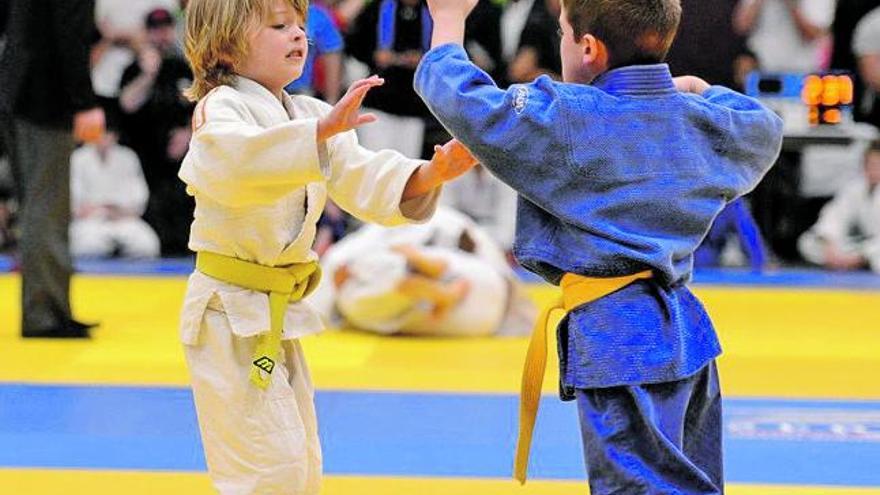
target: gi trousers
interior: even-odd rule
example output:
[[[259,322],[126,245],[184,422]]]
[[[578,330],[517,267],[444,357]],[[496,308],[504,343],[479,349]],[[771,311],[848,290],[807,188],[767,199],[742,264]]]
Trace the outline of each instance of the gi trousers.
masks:
[[[591,495],[623,494],[630,495],[652,495],[657,494],[696,495],[723,494],[722,437],[722,407],[717,369],[714,360],[692,376],[673,382],[576,390],[576,395]]]
[[[209,474],[220,495],[317,495],[320,490],[322,460],[314,402],[314,391],[301,346],[297,340],[282,340],[282,354],[277,361],[267,390],[260,389],[248,379],[258,336],[242,337],[234,333],[224,312],[210,304],[204,315],[197,345],[184,345],[185,352]]]

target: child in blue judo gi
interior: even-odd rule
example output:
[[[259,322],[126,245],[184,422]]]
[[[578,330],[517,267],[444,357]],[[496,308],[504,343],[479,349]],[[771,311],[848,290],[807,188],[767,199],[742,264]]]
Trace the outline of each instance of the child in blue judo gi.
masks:
[[[461,46],[465,20],[477,0],[428,0],[434,23],[432,46],[417,70],[414,87],[441,123],[476,156],[485,167],[519,193],[518,221],[514,252],[523,266],[562,287],[565,316],[557,329],[562,399],[577,400],[591,494],[722,494],[721,397],[715,361],[721,348],[708,314],[688,288],[695,250],[724,205],[753,189],[774,162],[781,146],[782,120],[755,100],[692,77],[674,79],[663,61],[677,29],[681,13],[679,0],[563,0],[560,16],[563,83],[544,77],[503,90],[471,62]],[[546,351],[545,329],[539,325],[532,339],[523,380],[523,402],[515,475],[523,483]]]

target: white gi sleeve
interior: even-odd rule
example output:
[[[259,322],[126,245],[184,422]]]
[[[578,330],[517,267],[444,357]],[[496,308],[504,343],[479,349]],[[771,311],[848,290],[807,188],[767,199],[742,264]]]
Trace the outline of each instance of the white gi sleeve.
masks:
[[[391,226],[416,221],[425,221],[432,216],[440,195],[440,186],[430,193],[405,201],[401,201],[404,189],[410,177],[424,161],[408,158],[396,151],[391,150],[371,151],[359,145],[356,133],[352,130],[336,135],[328,140],[325,147],[319,147],[322,162],[328,167],[324,172],[330,197],[342,208],[356,217],[368,222]],[[331,106],[319,100],[300,98],[300,103],[307,106],[310,115],[323,116],[331,111]]]

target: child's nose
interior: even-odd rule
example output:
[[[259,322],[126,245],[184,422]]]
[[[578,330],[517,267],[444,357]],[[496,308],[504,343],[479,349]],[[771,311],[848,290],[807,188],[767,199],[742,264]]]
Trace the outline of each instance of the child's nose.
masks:
[[[299,26],[296,26],[295,28],[291,30],[291,34],[293,38],[295,41],[299,41],[305,37],[305,32],[303,28]]]

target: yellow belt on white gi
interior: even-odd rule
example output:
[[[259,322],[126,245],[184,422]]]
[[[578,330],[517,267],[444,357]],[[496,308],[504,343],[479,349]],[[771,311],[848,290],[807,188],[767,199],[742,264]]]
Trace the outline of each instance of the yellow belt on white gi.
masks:
[[[268,387],[274,367],[280,353],[284,316],[289,302],[299,301],[310,293],[318,286],[321,276],[320,265],[316,262],[301,263],[278,267],[270,267],[210,252],[198,252],[196,262],[196,269],[204,274],[230,284],[269,294],[270,327],[266,333],[260,335],[255,352],[250,375],[250,381],[262,389]]]

